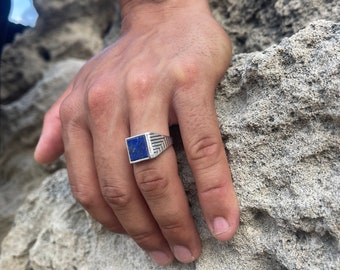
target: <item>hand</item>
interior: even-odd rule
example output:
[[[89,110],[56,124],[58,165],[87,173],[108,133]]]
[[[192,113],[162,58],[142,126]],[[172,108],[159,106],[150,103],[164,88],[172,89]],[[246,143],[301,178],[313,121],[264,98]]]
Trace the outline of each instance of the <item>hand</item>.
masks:
[[[200,239],[193,221],[182,184],[178,174],[175,152],[171,147],[154,159],[132,165],[129,164],[125,141],[126,137],[150,131],[169,136],[169,126],[178,124],[189,163],[196,182],[199,199],[208,227],[216,238],[223,241],[229,240],[237,231],[239,218],[238,206],[220,133],[214,105],[214,92],[217,84],[225,72],[231,57],[230,43],[225,33],[212,17],[207,2],[202,0],[172,1],[122,1],[122,32],[118,41],[91,59],[80,71],[65,92],[46,114],[41,137],[36,149],[35,158],[38,162],[46,163],[52,161],[65,152],[71,188],[74,196],[95,219],[113,232],[126,233],[159,264],[168,264],[175,258],[187,264],[197,258],[201,251]]]

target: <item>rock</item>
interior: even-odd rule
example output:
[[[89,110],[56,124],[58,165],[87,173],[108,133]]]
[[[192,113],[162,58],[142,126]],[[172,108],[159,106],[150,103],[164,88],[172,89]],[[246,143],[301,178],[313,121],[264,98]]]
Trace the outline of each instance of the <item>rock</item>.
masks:
[[[235,186],[239,197],[241,209],[241,222],[239,232],[229,243],[219,243],[208,232],[200,211],[192,176],[181,147],[177,146],[179,170],[192,207],[192,211],[203,242],[203,254],[195,263],[184,265],[177,263],[167,267],[157,267],[131,239],[105,231],[95,222],[91,220],[73,198],[67,183],[67,173],[62,169],[46,179],[41,188],[30,195],[16,215],[14,226],[3,241],[1,246],[0,269],[128,269],[205,269],[340,269],[339,237],[340,205],[339,199],[340,189],[340,92],[339,66],[340,54],[339,44],[340,34],[340,24],[327,21],[316,21],[295,35],[261,52],[235,55],[231,67],[218,88],[216,99],[217,111],[221,126],[221,130],[227,150]]]
[[[44,114],[66,88],[72,78],[84,63],[84,61],[75,59],[69,59],[53,64],[43,75],[43,79],[29,92],[20,99],[7,105],[1,105],[0,109],[1,121],[1,129],[6,132],[2,132],[1,137],[2,148],[0,160],[1,173],[0,184],[0,225],[0,241],[8,231],[12,223],[16,211],[26,197],[28,193],[40,186],[43,179],[52,172],[64,164],[61,160],[47,167],[39,165],[33,160],[33,151],[39,137]]]
[[[235,54],[247,52],[261,51],[276,43],[280,42],[284,37],[289,37],[306,26],[313,21],[319,19],[324,19],[336,21],[340,21],[340,7],[337,1],[327,1],[313,0],[309,1],[301,0],[259,0],[255,1],[243,0],[209,0],[212,7],[212,11],[216,18],[228,32],[233,42],[234,50]]]
[[[14,228],[3,242],[0,269],[104,269],[140,269],[141,265],[148,265],[155,267],[140,248],[128,237],[120,235],[115,235],[104,230],[97,224],[87,217],[86,213],[75,201],[70,192],[66,170],[60,170],[46,180],[40,189],[28,197],[26,203],[19,209]],[[192,269],[187,266],[181,269]],[[127,249],[133,256],[127,254]]]
[[[262,52],[237,56],[218,93],[216,102],[222,130],[228,152],[233,177],[240,201],[242,211],[241,226],[238,234],[230,244],[236,243],[235,252],[228,253],[231,263],[236,261],[245,263],[244,269],[248,269],[247,264],[255,265],[250,269],[339,269],[340,265],[339,237],[340,203],[339,199],[340,189],[340,80],[339,76],[340,58],[340,49],[338,45],[340,37],[340,24],[324,21],[319,21],[309,25],[306,29],[274,46]],[[212,245],[206,245],[206,250],[217,250]],[[251,254],[251,258],[245,259]]]
[[[7,132],[3,138],[5,144],[8,144],[9,142],[15,135],[22,134],[24,130],[34,131],[35,133],[39,133],[44,114],[66,89],[73,77],[85,63],[85,61],[77,59],[69,59],[61,61],[51,64],[49,68],[43,73],[43,79],[38,82],[36,86],[23,97],[16,101],[6,105],[1,105],[1,114],[3,121],[2,123],[3,127]],[[35,143],[38,136],[35,136],[33,143]]]
[[[18,98],[28,91],[42,76],[42,72],[46,69],[48,63],[57,61],[72,57],[75,58],[87,59],[103,48],[103,36],[109,27],[114,15],[114,3],[110,0],[95,0],[77,1],[73,0],[47,1],[36,0],[35,3],[39,16],[36,27],[28,30],[21,35],[17,36],[14,44],[5,47],[3,53],[1,61],[1,103],[8,103]]]

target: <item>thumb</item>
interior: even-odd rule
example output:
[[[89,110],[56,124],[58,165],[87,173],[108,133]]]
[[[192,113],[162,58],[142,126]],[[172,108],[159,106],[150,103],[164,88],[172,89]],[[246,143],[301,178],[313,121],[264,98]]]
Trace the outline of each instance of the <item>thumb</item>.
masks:
[[[45,115],[44,122],[42,132],[34,153],[34,159],[39,163],[49,163],[57,159],[64,151],[63,143],[61,133],[61,123],[59,118],[54,115],[50,115],[54,112],[50,111]]]
[[[69,87],[59,98],[53,105],[45,115],[43,125],[42,131],[37,145],[35,149],[34,155],[34,159],[39,163],[48,163],[52,162],[58,158],[64,151],[64,147],[62,137],[62,127],[60,118],[59,114],[59,110],[60,106],[64,99],[68,96],[71,91],[71,87]]]

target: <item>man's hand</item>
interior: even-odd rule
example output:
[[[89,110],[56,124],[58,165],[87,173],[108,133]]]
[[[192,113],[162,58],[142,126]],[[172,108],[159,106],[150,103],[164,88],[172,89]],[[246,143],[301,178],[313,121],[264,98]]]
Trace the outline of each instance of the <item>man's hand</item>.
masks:
[[[231,54],[230,43],[224,31],[211,16],[207,2],[203,0],[122,1],[122,32],[118,41],[90,60],[80,71],[65,92],[46,114],[42,134],[35,153],[35,159],[41,163],[51,162],[64,152],[73,195],[95,219],[114,232],[127,234],[159,264],[169,264],[175,256],[179,261],[187,263],[196,259],[201,251],[200,239],[191,216],[185,192],[178,174],[176,158],[173,148],[169,148],[157,158],[139,163],[130,166],[124,138],[149,131],[169,136],[169,126],[178,124],[189,163],[196,182],[199,199],[208,227],[216,238],[223,241],[229,240],[237,231],[239,218],[238,206],[220,133],[214,105],[214,90],[230,62]]]

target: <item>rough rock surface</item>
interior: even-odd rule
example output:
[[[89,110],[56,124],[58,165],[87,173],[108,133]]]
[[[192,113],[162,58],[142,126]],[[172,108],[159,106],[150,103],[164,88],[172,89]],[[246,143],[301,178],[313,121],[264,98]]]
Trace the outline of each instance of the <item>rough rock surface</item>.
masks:
[[[260,0],[253,1],[245,0],[209,0],[213,13],[218,21],[222,24],[229,34],[233,42],[235,54],[245,52],[262,51],[272,44],[280,42],[283,37],[288,37],[295,33],[315,20],[323,19],[335,21],[340,21],[340,6],[337,1],[329,0]]]
[[[7,105],[2,105],[0,110],[1,124],[1,130],[6,132],[1,132],[1,147],[0,166],[1,170],[0,187],[0,241],[9,229],[14,217],[16,211],[30,191],[38,187],[46,176],[58,168],[63,165],[62,161],[57,162],[46,167],[39,165],[32,159],[33,151],[40,133],[41,124],[44,114],[47,110],[66,88],[72,78],[84,63],[84,60],[70,59],[52,64],[50,68],[43,74],[43,79],[30,91],[18,100]]]
[[[19,97],[28,91],[42,76],[43,71],[47,68],[48,63],[58,61],[72,57],[86,59],[92,56],[102,48],[103,44],[103,36],[109,28],[114,12],[114,3],[110,0],[87,0],[79,1],[69,0],[51,1],[35,0],[34,3],[39,15],[36,27],[27,31],[23,35],[18,35],[13,45],[5,47],[1,61],[1,103],[7,103]]]
[[[192,206],[192,211],[203,241],[203,254],[196,262],[187,265],[175,264],[168,267],[158,267],[127,237],[113,234],[101,229],[97,223],[93,222],[72,198],[67,182],[66,170],[60,170],[46,180],[39,190],[30,195],[18,212],[13,227],[1,244],[0,269],[198,269],[340,269],[340,204],[339,199],[340,185],[340,49],[338,45],[340,37],[340,24],[328,21],[315,21],[302,31],[263,51],[236,55],[231,67],[218,88],[216,97],[217,111],[221,125],[221,130],[227,149],[234,181],[241,205],[241,225],[238,233],[229,243],[219,243],[211,237],[202,218],[196,196],[195,186],[181,147],[177,146],[179,169]]]

